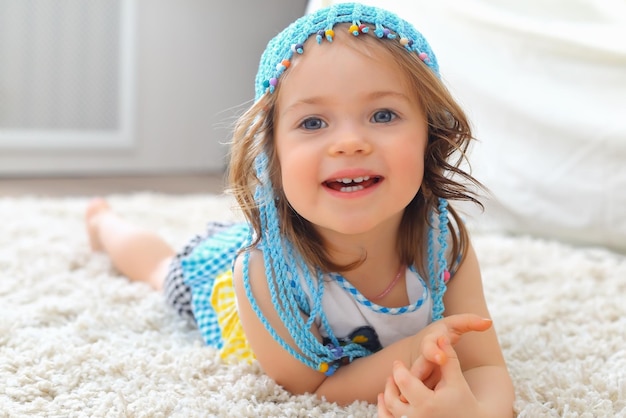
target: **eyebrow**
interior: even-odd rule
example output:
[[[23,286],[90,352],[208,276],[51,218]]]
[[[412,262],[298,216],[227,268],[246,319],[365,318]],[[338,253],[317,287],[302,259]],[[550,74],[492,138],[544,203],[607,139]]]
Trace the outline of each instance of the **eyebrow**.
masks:
[[[326,99],[322,96],[311,96],[296,101],[284,108],[281,114],[285,114],[300,106],[305,105],[321,105],[325,103]],[[410,103],[410,98],[404,93],[395,91],[383,90],[373,92],[365,96],[362,100],[375,100],[387,97],[394,97]]]

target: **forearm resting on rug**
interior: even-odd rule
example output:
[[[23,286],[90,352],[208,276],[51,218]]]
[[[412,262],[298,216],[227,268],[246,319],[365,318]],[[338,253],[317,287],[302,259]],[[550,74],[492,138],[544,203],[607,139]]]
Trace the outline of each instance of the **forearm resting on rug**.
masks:
[[[462,372],[481,409],[480,418],[511,418],[513,415],[514,389],[508,372],[506,368],[501,366],[481,366]]]
[[[386,347],[382,350],[369,356],[357,359],[351,363],[341,367],[331,376],[324,379],[314,392],[317,396],[322,397],[331,402],[346,405],[358,400],[364,400],[370,403],[376,403],[377,395],[384,390],[385,383],[390,375],[394,361],[400,361],[407,365],[411,364],[413,356],[411,351],[416,351],[419,346],[419,339],[414,336],[399,341]]]
[[[459,341],[463,334],[473,331],[483,331],[491,327],[491,322],[472,314],[461,314],[447,317],[430,325],[414,335],[400,340],[369,356],[355,360],[348,365],[340,367],[334,375],[322,381],[315,392],[318,396],[323,397],[332,402],[346,404],[356,400],[365,400],[371,403],[376,403],[377,395],[383,391],[392,371],[394,363],[399,361],[409,368],[418,357],[426,354],[430,357],[446,356],[444,352],[440,350],[435,341],[424,337],[429,337],[434,334],[445,334],[453,344]]]

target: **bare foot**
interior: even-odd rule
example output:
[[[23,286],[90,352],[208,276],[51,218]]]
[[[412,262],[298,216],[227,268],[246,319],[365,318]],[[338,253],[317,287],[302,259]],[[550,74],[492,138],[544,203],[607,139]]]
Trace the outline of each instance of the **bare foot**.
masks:
[[[101,198],[94,198],[89,203],[86,210],[85,215],[86,228],[87,230],[90,246],[93,251],[102,251],[103,249],[100,239],[98,229],[99,221],[103,214],[111,213],[112,210],[107,201]]]

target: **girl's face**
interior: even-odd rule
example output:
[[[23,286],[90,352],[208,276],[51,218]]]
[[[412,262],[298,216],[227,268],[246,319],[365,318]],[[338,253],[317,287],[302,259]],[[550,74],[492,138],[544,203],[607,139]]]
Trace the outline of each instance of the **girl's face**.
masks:
[[[424,156],[427,140],[427,125],[423,110],[406,76],[386,50],[363,39],[354,38],[346,31],[337,30],[333,43],[325,41],[320,45],[310,40],[305,45],[305,52],[294,61],[281,80],[277,100],[275,128],[275,145],[281,168],[282,186],[286,197],[293,209],[313,224],[323,237],[333,233],[352,235],[366,233],[384,224],[398,226],[404,209],[417,193],[423,178]]]

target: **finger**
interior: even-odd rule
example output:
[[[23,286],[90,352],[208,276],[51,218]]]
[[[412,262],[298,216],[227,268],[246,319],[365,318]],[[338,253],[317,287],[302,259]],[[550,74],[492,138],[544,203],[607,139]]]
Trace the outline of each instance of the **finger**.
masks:
[[[405,400],[400,398],[401,395],[400,390],[397,386],[392,376],[388,377],[386,382],[385,387],[383,394],[386,408],[390,409],[392,405],[398,401],[405,402]]]
[[[423,381],[429,377],[432,374],[436,367],[435,363],[426,359],[424,355],[420,355],[413,363],[410,370],[411,374],[415,376],[419,379]]]
[[[445,364],[440,367],[441,375],[441,381],[446,382],[453,382],[457,380],[462,379],[464,383],[465,380],[458,357],[455,351],[450,342],[447,338],[443,337],[439,339],[438,343],[443,351],[445,352],[448,360]]]
[[[383,404],[386,410],[392,416],[398,416],[403,415],[403,413],[406,409],[408,405],[406,398],[402,395],[392,376],[389,376],[387,380],[384,391],[382,395]]]
[[[441,320],[445,324],[449,331],[450,335],[450,342],[454,345],[463,334],[474,331],[484,331],[488,329],[492,326],[492,320],[488,318],[483,318],[474,314],[460,314],[456,315],[453,315],[446,317]]]
[[[424,363],[419,365],[424,367],[424,374],[428,373],[433,368],[444,363],[446,359],[446,353],[438,346],[437,340],[441,337],[447,335],[446,329],[441,329],[440,332],[435,331],[430,333],[423,338],[421,344],[422,345],[421,349]],[[429,365],[425,363],[432,363]]]
[[[411,374],[421,380],[427,388],[432,390],[440,380],[441,376],[440,367],[436,364],[430,361],[426,360],[423,356],[419,356],[417,360],[415,360],[410,370]]]
[[[400,393],[406,400],[410,404],[419,404],[420,400],[432,393],[423,383],[423,382],[411,373],[402,362],[394,362],[392,373],[394,383]]]
[[[377,397],[377,413],[379,418],[393,418],[386,405],[384,398],[385,397],[383,393],[379,393]]]
[[[434,390],[441,381],[442,377],[441,372],[441,368],[437,367],[433,373],[426,379],[422,381],[425,387],[429,389],[430,390]]]

